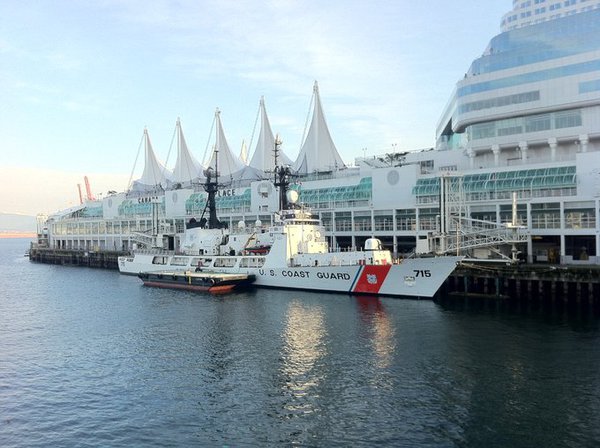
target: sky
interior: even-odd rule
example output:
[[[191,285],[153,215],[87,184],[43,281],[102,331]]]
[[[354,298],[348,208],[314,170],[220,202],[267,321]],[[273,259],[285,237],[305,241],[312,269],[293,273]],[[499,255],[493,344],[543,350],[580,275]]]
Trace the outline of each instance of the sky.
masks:
[[[260,97],[264,96],[271,127],[282,138],[284,152],[293,159],[297,156],[307,120],[314,81],[318,81],[323,108],[332,137],[343,160],[351,165],[356,157],[434,147],[436,125],[457,81],[464,75],[473,59],[481,55],[490,39],[500,32],[500,17],[511,9],[512,0],[368,0],[233,0],[71,0],[0,1],[0,178],[4,180],[0,193],[0,212],[29,214],[50,213],[79,203],[77,188],[86,174],[97,197],[110,190],[125,191],[130,178],[140,177],[143,170],[143,153],[135,164],[143,131],[147,127],[157,157],[172,169],[177,155],[172,140],[176,121],[179,116],[188,145],[197,160],[203,160],[216,107],[221,110],[221,120],[231,149],[238,155],[243,141],[256,143],[259,130],[254,130]]]

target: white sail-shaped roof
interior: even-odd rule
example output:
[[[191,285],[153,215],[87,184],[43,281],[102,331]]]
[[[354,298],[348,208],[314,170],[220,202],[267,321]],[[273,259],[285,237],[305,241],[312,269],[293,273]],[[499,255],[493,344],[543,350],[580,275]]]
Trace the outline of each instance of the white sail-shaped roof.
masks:
[[[245,140],[243,140],[239,157],[240,161],[245,165],[248,165],[248,153],[247,146],[245,142]]]
[[[217,157],[216,153],[218,150],[218,170],[220,182],[226,183],[231,180],[239,178],[239,175],[245,166],[231,151],[227,142],[221,122],[220,117],[220,112],[218,108],[215,114],[216,134],[216,139],[214,148],[208,166],[215,169],[215,161]]]
[[[324,115],[321,104],[317,82],[314,83],[314,106],[311,124],[308,133],[298,156],[292,168],[297,172],[301,174],[305,174],[314,172],[333,171],[346,168],[346,167],[339,154],[331,137]]]
[[[275,140],[266,111],[264,102],[264,98],[261,97],[259,107],[261,119],[261,126],[259,136],[255,150],[249,165],[250,166],[262,172],[273,171],[275,166]],[[277,163],[279,166],[286,165],[291,165],[292,161],[279,149]]]
[[[176,163],[172,175],[172,181],[184,185],[190,185],[195,180],[202,176],[202,165],[193,157],[188,148],[184,136],[179,118],[178,117],[176,124],[177,148],[178,150]]]
[[[171,179],[171,172],[157,159],[152,146],[147,129],[144,129],[144,134],[143,138],[145,151],[145,164],[143,173],[140,179],[134,181],[133,189],[137,191],[155,190],[158,186],[164,188]]]

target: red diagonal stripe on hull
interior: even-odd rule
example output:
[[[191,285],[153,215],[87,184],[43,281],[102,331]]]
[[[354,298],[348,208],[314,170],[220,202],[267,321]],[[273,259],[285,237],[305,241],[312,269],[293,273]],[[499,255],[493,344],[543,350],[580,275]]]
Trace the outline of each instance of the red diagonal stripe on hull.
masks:
[[[352,291],[356,293],[378,293],[385,280],[388,273],[391,268],[391,265],[366,265],[364,268]]]

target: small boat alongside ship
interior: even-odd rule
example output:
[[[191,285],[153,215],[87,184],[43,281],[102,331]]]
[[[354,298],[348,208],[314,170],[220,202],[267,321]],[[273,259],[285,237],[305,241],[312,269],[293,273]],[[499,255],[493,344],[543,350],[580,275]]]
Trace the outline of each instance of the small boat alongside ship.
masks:
[[[248,289],[257,278],[251,274],[242,274],[194,271],[161,271],[159,272],[144,272],[137,274],[146,286],[186,290],[198,292],[208,292],[214,294],[227,293],[236,290]]]
[[[197,268],[219,275],[246,275],[255,287],[263,287],[361,294],[421,297],[432,297],[463,257],[458,256],[418,257],[393,261],[390,251],[383,249],[380,239],[372,238],[366,240],[364,250],[332,251],[325,237],[325,231],[319,220],[314,218],[310,211],[298,204],[298,192],[288,189],[290,170],[280,166],[276,171],[275,186],[279,187],[280,211],[274,215],[274,224],[267,229],[259,228],[249,231],[241,225],[238,232],[231,232],[219,222],[214,205],[219,176],[211,169],[207,170],[205,189],[208,193],[207,208],[199,221],[191,220],[186,227],[182,254],[137,252],[129,256],[119,257],[119,269],[122,274],[139,275],[146,284],[167,287],[188,286],[196,281],[200,287],[214,279],[203,274],[190,275]],[[203,218],[208,211],[208,219]]]

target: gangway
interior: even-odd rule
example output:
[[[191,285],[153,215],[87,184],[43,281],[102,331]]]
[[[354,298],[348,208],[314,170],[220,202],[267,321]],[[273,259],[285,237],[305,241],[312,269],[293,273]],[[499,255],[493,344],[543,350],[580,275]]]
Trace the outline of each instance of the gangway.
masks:
[[[440,210],[439,231],[432,234],[429,243],[432,250],[436,255],[450,254],[455,255],[465,254],[476,249],[486,248],[505,259],[516,262],[519,251],[516,246],[528,241],[527,226],[518,225],[516,193],[513,193],[512,214],[512,222],[499,224],[495,222],[470,218],[466,216],[465,194],[463,188],[463,176],[458,174],[449,174],[440,177]],[[510,246],[512,251],[510,257],[500,251],[501,246]]]

